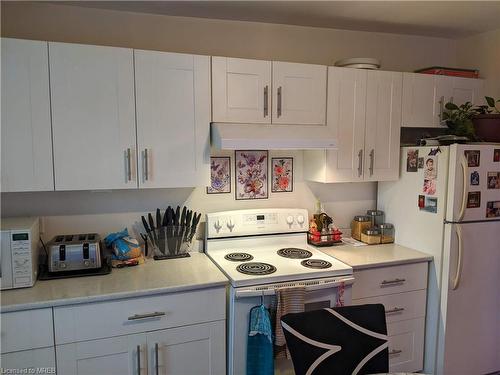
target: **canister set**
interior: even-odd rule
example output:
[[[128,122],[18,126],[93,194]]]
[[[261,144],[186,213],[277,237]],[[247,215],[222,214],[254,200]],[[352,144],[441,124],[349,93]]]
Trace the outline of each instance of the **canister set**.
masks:
[[[394,228],[393,224],[387,223],[384,222],[384,212],[379,210],[368,210],[366,215],[355,216],[351,224],[351,234],[352,238],[370,245],[377,244],[394,243]]]

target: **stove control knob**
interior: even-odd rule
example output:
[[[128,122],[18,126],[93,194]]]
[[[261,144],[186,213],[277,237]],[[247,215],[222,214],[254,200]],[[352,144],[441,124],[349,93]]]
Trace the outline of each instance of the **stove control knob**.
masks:
[[[303,215],[299,215],[297,218],[297,221],[300,226],[302,226],[304,224],[305,220],[304,216]]]
[[[292,215],[288,215],[290,216],[287,216],[286,221],[289,226],[291,226],[293,224],[294,220],[293,216]]]
[[[221,225],[219,220],[218,220],[214,223],[214,227],[217,232],[217,233],[221,230],[222,226],[223,225]]]
[[[235,225],[232,220],[228,220],[227,224],[226,224],[228,228],[230,231],[231,233],[232,231],[235,226]]]

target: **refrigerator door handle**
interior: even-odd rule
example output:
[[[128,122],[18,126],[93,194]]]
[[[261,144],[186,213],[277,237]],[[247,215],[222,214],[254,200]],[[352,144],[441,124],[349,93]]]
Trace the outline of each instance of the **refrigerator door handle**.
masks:
[[[457,268],[455,276],[452,282],[452,290],[456,290],[458,288],[460,281],[462,272],[463,260],[463,242],[462,233],[460,225],[456,225],[456,231],[458,243],[458,255]]]
[[[463,176],[463,186],[462,197],[461,208],[458,216],[457,221],[461,221],[463,219],[465,212],[467,201],[467,188],[468,178],[467,180],[468,172],[468,166],[467,161],[464,155],[462,155],[460,159],[460,164],[462,168]]]

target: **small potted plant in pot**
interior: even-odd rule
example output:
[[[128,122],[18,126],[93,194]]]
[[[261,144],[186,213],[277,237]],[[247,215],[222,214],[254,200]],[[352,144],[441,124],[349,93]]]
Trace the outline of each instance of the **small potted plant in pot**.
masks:
[[[500,142],[500,100],[495,100],[494,98],[486,96],[485,98],[487,105],[480,106],[475,108],[476,114],[473,119],[473,122],[477,138],[483,141],[494,142]]]
[[[459,136],[464,136],[472,140],[476,140],[476,136],[473,122],[473,118],[477,113],[472,104],[473,103],[467,102],[459,106],[451,102],[445,104],[446,111],[444,111],[442,119],[446,124],[450,130],[450,133]]]

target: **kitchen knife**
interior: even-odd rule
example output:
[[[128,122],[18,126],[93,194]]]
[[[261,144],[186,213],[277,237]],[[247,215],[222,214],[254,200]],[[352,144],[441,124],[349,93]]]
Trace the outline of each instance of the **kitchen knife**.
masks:
[[[154,246],[154,239],[152,235],[151,230],[144,216],[141,216],[142,221],[144,228],[146,231],[147,235],[148,235],[151,242]]]
[[[161,213],[159,208],[157,208],[156,211],[156,227],[157,229],[161,228],[162,224],[162,220]]]
[[[155,227],[153,218],[151,214],[152,213],[148,213],[148,218],[149,224],[151,231],[152,234],[154,239],[154,243],[155,247],[158,247],[158,239],[155,231]]]
[[[176,225],[179,225],[180,213],[180,206],[177,206],[174,217],[174,223],[172,224]]]
[[[175,242],[173,238],[173,230],[174,212],[173,208],[169,206],[166,213],[167,219],[167,242],[169,253],[172,254],[174,249],[174,246]]]
[[[182,237],[183,239],[183,241],[186,241],[188,239],[190,231],[191,225],[193,223],[191,223],[193,211],[189,210],[187,212],[185,225],[185,229]]]
[[[174,249],[173,249],[175,254],[179,251],[177,250],[178,246],[178,240],[179,230],[180,210],[180,206],[177,206],[174,217],[174,224],[173,237],[173,241]]]
[[[197,216],[196,213],[196,211],[193,217],[191,228],[191,232],[189,236],[188,241],[191,242],[196,232],[197,227],[199,222],[201,218],[201,214],[200,212]]]
[[[164,218],[163,216],[162,226],[166,227],[168,224],[168,214],[171,209],[171,208],[169,205],[165,211]]]

